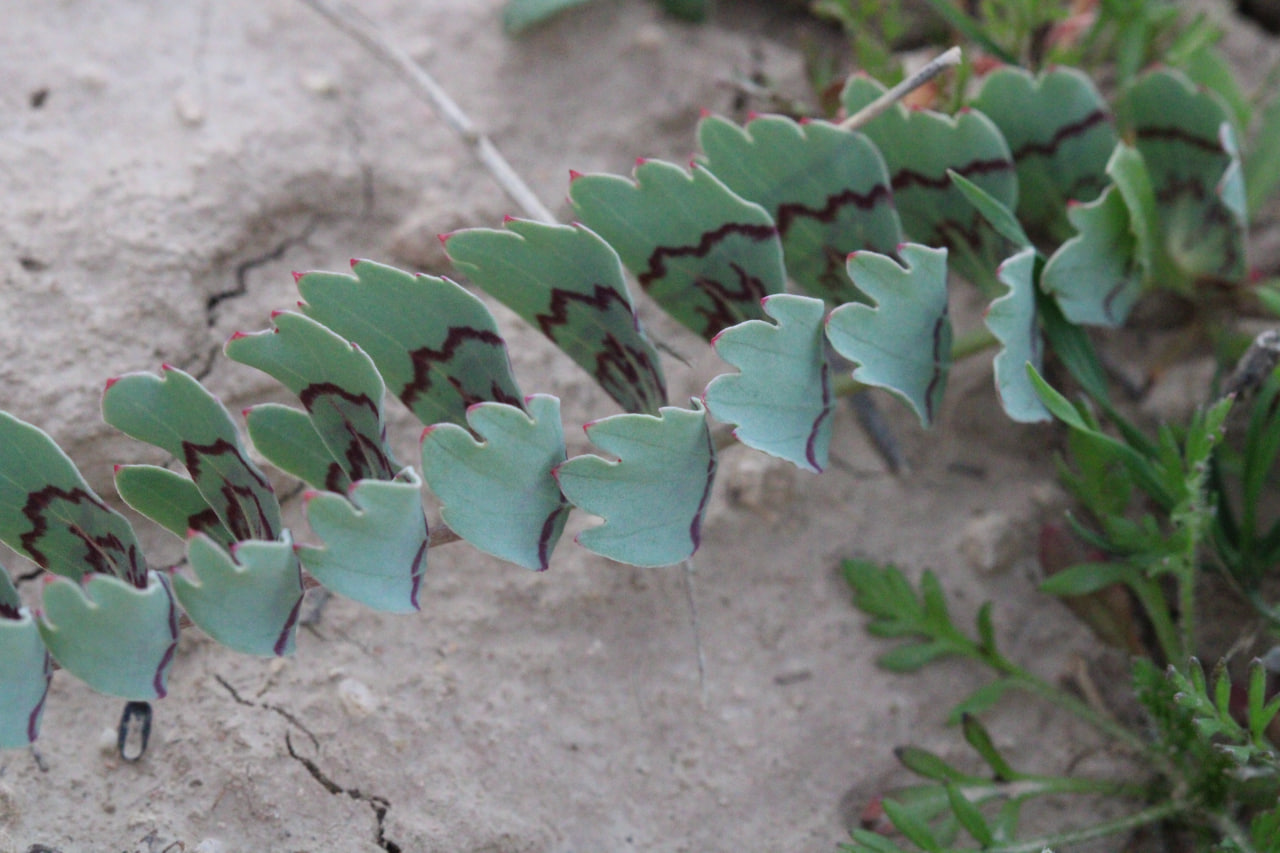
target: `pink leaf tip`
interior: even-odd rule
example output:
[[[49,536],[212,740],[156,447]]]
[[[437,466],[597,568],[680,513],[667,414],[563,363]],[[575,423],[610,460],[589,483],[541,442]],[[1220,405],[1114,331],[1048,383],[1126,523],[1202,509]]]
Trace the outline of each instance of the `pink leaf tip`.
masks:
[[[637,157],[635,160],[635,165],[637,168],[643,166],[648,162],[648,158],[642,157]]]
[[[362,262],[361,259],[355,258],[350,258],[349,263],[352,269],[355,269],[358,264]]]
[[[296,284],[304,277],[305,273],[297,271],[292,271],[292,275]]]
[[[503,219],[503,223],[506,224],[515,221],[515,217],[504,213]]]
[[[705,119],[710,118],[712,114],[710,110],[702,106],[699,110],[699,115],[700,119]]]
[[[270,313],[270,319],[274,320],[284,312],[279,310],[272,310]]]
[[[229,342],[237,340],[244,338],[249,336],[245,332],[239,331],[235,331],[229,339]]]
[[[186,533],[186,538],[189,540],[195,537],[199,534],[199,531],[192,527],[188,527]]]
[[[120,470],[122,469],[123,465],[119,464],[113,464],[113,474],[119,474]]]
[[[754,121],[761,118],[761,114],[754,110],[749,110],[746,117],[748,122]]]
[[[162,363],[161,368],[161,372],[166,372],[171,371],[175,369],[173,366],[168,363]]]
[[[437,234],[437,238],[443,246],[447,247],[447,241],[457,232],[447,232],[445,233]]]
[[[107,379],[105,383],[104,392],[109,389],[115,384],[119,381],[119,377],[112,377]]]
[[[573,169],[570,169],[569,172],[570,180],[570,184],[583,176],[583,173]]]
[[[320,491],[308,489],[304,492],[302,497],[304,504],[308,503],[315,498],[320,495]]]

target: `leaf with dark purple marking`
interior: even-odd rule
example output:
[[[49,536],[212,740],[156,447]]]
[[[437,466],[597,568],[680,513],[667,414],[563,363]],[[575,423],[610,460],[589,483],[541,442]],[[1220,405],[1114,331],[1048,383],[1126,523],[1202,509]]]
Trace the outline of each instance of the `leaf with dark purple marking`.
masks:
[[[455,232],[447,237],[444,248],[455,265],[478,285],[540,331],[596,379],[597,383],[626,411],[653,413],[666,402],[665,384],[656,352],[642,331],[625,284],[619,255],[602,239],[584,226],[549,225],[523,220],[507,220],[505,230],[476,228]]]
[[[107,574],[91,574],[80,583],[56,577],[43,590],[43,612],[38,621],[41,637],[52,656],[64,669],[99,692],[134,700],[161,699],[166,693],[166,680],[176,651],[179,632],[178,610],[168,585],[156,572],[147,572],[145,587],[139,588]]]
[[[950,249],[950,266],[964,278],[993,291],[998,288],[993,271],[1014,249],[986,223],[949,179],[948,170],[961,174],[1011,210],[1017,210],[1018,184],[1010,148],[993,122],[978,110],[965,110],[953,117],[926,110],[909,111],[898,103],[860,129],[884,155],[897,209],[908,241]],[[884,92],[883,87],[863,75],[851,78],[842,95],[842,104],[851,115]]]
[[[711,414],[720,421],[737,425],[733,434],[744,444],[788,461],[805,470],[820,472],[826,467],[832,426],[832,400],[823,335],[824,302],[790,293],[767,297],[763,309],[777,324],[761,320],[750,321],[723,331],[713,342],[718,355],[741,372],[717,376],[707,387],[703,398]]]
[[[384,383],[372,360],[360,349],[320,323],[300,314],[282,311],[273,315],[274,328],[260,333],[234,335],[224,348],[228,357],[272,375],[300,399],[319,437],[351,481],[393,478],[399,469],[385,442],[385,424],[383,414]]]
[[[254,447],[277,468],[305,482],[314,488],[343,493],[351,486],[351,480],[343,466],[336,461],[319,434],[307,413],[285,405],[268,403],[251,407],[244,412],[248,433]]]
[[[443,422],[465,424],[466,408],[478,402],[494,401],[521,406],[521,394],[511,372],[506,346],[489,311],[478,298],[450,280],[427,275],[414,275],[371,261],[354,261],[354,276],[314,271],[298,277],[298,288],[305,301],[300,306],[303,312],[359,346],[370,356],[391,392],[405,403],[425,426]]]
[[[131,526],[123,516],[108,507],[89,487],[72,462],[45,432],[6,413],[0,413],[0,540],[48,571],[79,581],[87,573],[99,573],[116,577],[140,589],[147,585],[147,568]]]
[[[851,376],[860,383],[886,389],[909,405],[927,428],[934,422],[943,394],[951,362],[952,329],[948,314],[947,287],[947,251],[908,243],[899,247],[899,255],[906,263],[905,268],[887,256],[866,252],[852,254],[848,261],[848,273],[856,285],[874,301],[874,306],[849,304],[837,307],[827,319],[826,336],[838,353],[858,365]]]
[[[721,117],[703,118],[697,134],[707,167],[735,193],[764,207],[775,221],[782,240],[788,276],[811,295],[841,303],[862,298],[843,270],[846,256],[853,251],[869,250],[891,255],[903,238],[884,159],[867,137],[818,121],[801,124],[781,116],[754,117],[743,128]]]
[[[248,541],[231,546],[230,551],[206,535],[195,533],[187,541],[188,561],[195,578],[175,573],[172,581],[175,595],[193,622],[217,642],[244,653],[264,656],[289,654],[293,651],[297,617],[303,594],[300,564],[290,536],[286,530],[279,542]]]
[[[1065,213],[1067,201],[1094,201],[1109,182],[1104,168],[1117,141],[1113,119],[1100,93],[1088,77],[1075,68],[1056,68],[1034,77],[1023,69],[1006,66],[988,75],[972,105],[982,111],[1002,133],[1012,153],[1018,175],[1018,218],[1038,239],[1057,245],[1073,234]]]
[[[533,570],[547,570],[551,553],[562,531],[570,509],[552,475],[552,469],[567,458],[558,398],[546,395],[532,395],[526,402],[527,411],[499,403],[480,403],[468,410],[468,429],[450,423],[429,427],[422,437],[423,475],[432,492],[443,502],[442,519],[453,531],[483,551]]]
[[[994,359],[993,372],[999,398],[1006,413],[1012,420],[1025,423],[1051,420],[1051,416],[1041,401],[1028,376],[1025,365],[1031,363],[1039,372],[1043,358],[1043,340],[1037,321],[1034,271],[1037,259],[1035,249],[1028,247],[1004,262],[997,271],[998,279],[1009,288],[1007,293],[991,302],[984,322],[1003,347]]]
[[[268,480],[250,460],[226,408],[191,376],[166,364],[160,376],[144,373],[127,374],[109,383],[103,397],[103,417],[108,423],[134,438],[161,447],[183,463],[202,496],[235,540],[260,539],[272,542],[281,532],[280,509]]]
[[[708,340],[725,327],[761,316],[760,299],[784,290],[786,279],[781,244],[772,218],[763,208],[736,195],[705,168],[694,165],[689,173],[677,166],[659,161],[640,161],[634,171],[634,181],[615,175],[574,175],[569,196],[579,219],[609,243],[649,295],[681,323]]]
[[[619,562],[641,566],[659,566],[677,563],[692,555],[699,545],[701,528],[716,468],[716,455],[701,402],[694,399],[692,409],[663,407],[658,415],[626,414],[603,418],[584,426],[589,439],[614,460],[594,455],[575,456],[559,466],[555,474],[566,497],[581,509],[605,519],[603,524],[583,531],[575,540],[585,548]]]
[[[52,674],[51,659],[42,642],[36,620],[24,606],[5,568],[0,566],[0,692],[0,749],[22,748],[36,739]]]
[[[1064,316],[1077,325],[1121,326],[1143,290],[1143,270],[1130,224],[1129,212],[1122,195],[1115,186],[1111,186],[1095,201],[1068,207],[1068,218],[1079,233],[1061,246],[1049,259],[1040,276],[1040,287],[1055,298]]]
[[[1116,109],[1134,138],[1136,148],[1143,157],[1155,196],[1160,234],[1159,251],[1168,258],[1179,279],[1172,281],[1159,281],[1159,285],[1185,289],[1199,282],[1239,283],[1245,275],[1245,242],[1246,220],[1243,178],[1228,109],[1216,93],[1195,87],[1182,73],[1170,69],[1161,69],[1144,75],[1125,95]]]
[[[426,569],[429,534],[421,503],[421,480],[412,468],[405,468],[392,480],[362,480],[354,484],[345,497],[331,492],[311,492],[305,497],[309,525],[324,542],[324,547],[298,547],[298,554],[306,570],[328,589],[375,609],[388,612],[412,612],[419,608],[419,588]]]
[[[122,499],[133,509],[176,535],[185,539],[193,530],[207,535],[225,547],[231,546],[235,539],[221,522],[190,479],[174,471],[150,465],[123,465],[116,468],[115,475],[116,488]]]

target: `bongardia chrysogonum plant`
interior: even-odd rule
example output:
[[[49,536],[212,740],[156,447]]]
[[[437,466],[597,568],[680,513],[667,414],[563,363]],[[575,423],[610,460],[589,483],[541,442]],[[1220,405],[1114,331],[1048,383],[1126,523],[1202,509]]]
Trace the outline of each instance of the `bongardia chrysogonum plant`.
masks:
[[[707,115],[698,128],[701,153],[689,167],[639,160],[632,177],[573,174],[569,194],[577,221],[564,225],[509,219],[499,228],[466,229],[443,237],[447,253],[464,279],[512,309],[580,365],[624,411],[585,424],[586,435],[601,453],[567,457],[558,398],[518,387],[498,325],[481,300],[455,281],[357,260],[349,273],[298,274],[299,310],[276,313],[269,330],[232,337],[226,356],[269,374],[297,395],[301,408],[267,403],[245,411],[247,436],[263,459],[306,483],[307,538],[283,527],[278,500],[225,407],[192,377],[174,367],[108,381],[101,406],[107,424],[169,453],[186,472],[146,465],[119,465],[115,485],[126,504],[186,541],[187,559],[178,569],[149,566],[128,521],[91,490],[68,457],[37,427],[0,412],[0,539],[49,573],[38,612],[27,609],[6,572],[0,573],[0,743],[15,748],[36,739],[50,678],[59,667],[104,693],[141,701],[163,696],[181,626],[188,620],[220,643],[256,656],[291,652],[303,590],[315,583],[384,612],[416,611],[431,540],[420,497],[423,483],[440,499],[443,525],[478,549],[530,570],[548,569],[568,515],[576,508],[603,521],[575,537],[578,545],[611,560],[646,567],[681,563],[695,551],[718,460],[711,419],[732,426],[737,441],[816,473],[827,465],[835,397],[856,385],[887,389],[929,426],[937,416],[955,347],[948,311],[948,272],[974,283],[992,300],[985,318],[999,399],[1012,420],[1031,423],[1051,417],[1034,381],[1047,351],[1079,345],[1084,325],[1120,326],[1141,294],[1156,286],[1192,295],[1207,285],[1239,287],[1245,278],[1245,193],[1232,114],[1219,98],[1170,69],[1150,70],[1109,104],[1085,75],[1062,67],[1037,76],[1009,67],[988,75],[967,108],[953,116],[895,106],[854,132],[833,123],[757,115],[743,125]],[[670,401],[658,354],[638,320],[626,285],[628,271],[656,302],[709,343],[736,372],[715,377],[697,399]],[[388,387],[423,424],[420,469],[394,459],[385,438],[384,399]],[[850,114],[882,95],[876,81],[854,76],[842,95]],[[856,366],[842,376],[830,351]]]

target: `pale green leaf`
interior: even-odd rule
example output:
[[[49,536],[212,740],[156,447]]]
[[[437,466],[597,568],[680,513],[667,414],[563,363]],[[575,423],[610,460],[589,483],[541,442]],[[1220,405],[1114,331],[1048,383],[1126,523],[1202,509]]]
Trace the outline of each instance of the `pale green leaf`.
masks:
[[[823,338],[824,305],[820,300],[783,293],[764,300],[764,310],[777,324],[757,319],[725,330],[712,342],[721,357],[742,372],[718,376],[707,386],[703,399],[712,415],[720,421],[737,425],[733,433],[742,443],[817,473],[826,466],[831,433],[833,404]]]
[[[885,388],[911,406],[926,427],[934,421],[944,391],[951,360],[952,327],[949,319],[946,284],[947,250],[904,243],[899,252],[907,266],[900,266],[893,259],[867,251],[853,254],[848,261],[849,274],[855,284],[875,302],[875,307],[851,303],[835,309],[827,320],[826,335],[837,352],[858,365],[852,377],[863,384]]]
[[[583,531],[576,540],[584,547],[616,561],[641,566],[671,565],[689,557],[698,547],[702,523],[716,467],[716,456],[701,403],[694,399],[692,410],[663,406],[658,415],[628,414],[605,417],[586,426],[586,433],[595,446],[616,458],[616,462],[594,455],[575,456],[559,466],[555,474],[566,497],[577,506],[604,519],[604,524]]]
[[[290,654],[293,650],[297,617],[303,594],[300,566],[287,530],[280,542],[247,541],[233,545],[229,552],[208,536],[197,533],[187,541],[187,555],[195,580],[178,573],[173,579],[174,594],[193,622],[218,642],[243,653],[266,656]]]
[[[423,478],[443,503],[442,517],[450,529],[483,551],[534,570],[545,570],[570,510],[551,471],[566,458],[558,398],[535,394],[526,401],[528,412],[500,403],[479,403],[468,410],[468,429],[446,423],[429,428],[422,437]]]
[[[1025,423],[1050,420],[1050,414],[1039,398],[1027,375],[1025,365],[1030,363],[1039,371],[1043,357],[1043,339],[1037,323],[1034,273],[1036,261],[1035,249],[1029,247],[1005,261],[997,271],[997,278],[1009,288],[1008,292],[991,303],[984,322],[1003,347],[995,357],[993,365],[995,382],[1003,408],[1012,420]]]
[[[52,656],[63,668],[99,692],[134,700],[152,700],[166,695],[166,681],[176,650],[179,631],[177,608],[167,583],[154,572],[148,572],[145,587],[141,589],[109,575],[93,574],[81,584],[61,577],[53,580],[43,590],[43,612],[39,620],[40,635]]]

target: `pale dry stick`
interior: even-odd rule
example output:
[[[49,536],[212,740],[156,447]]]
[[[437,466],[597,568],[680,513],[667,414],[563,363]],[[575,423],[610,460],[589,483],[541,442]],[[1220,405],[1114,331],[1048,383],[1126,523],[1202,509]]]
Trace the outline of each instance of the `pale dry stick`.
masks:
[[[557,220],[508,162],[489,138],[477,126],[431,75],[408,54],[383,33],[377,25],[357,9],[340,0],[301,0],[308,6],[331,22],[334,26],[359,42],[372,54],[391,67],[416,94],[430,103],[440,117],[472,151],[507,195],[532,219],[553,225]]]
[[[838,126],[846,130],[854,130],[867,124],[908,94],[931,80],[949,68],[959,64],[962,52],[958,46],[954,46],[933,59],[921,69],[895,86],[851,116],[840,122]]]

